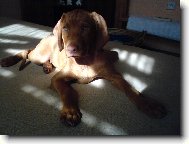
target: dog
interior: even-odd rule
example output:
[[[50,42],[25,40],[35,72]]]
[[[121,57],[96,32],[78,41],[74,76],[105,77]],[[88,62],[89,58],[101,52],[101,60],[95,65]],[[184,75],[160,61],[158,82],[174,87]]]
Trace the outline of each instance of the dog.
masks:
[[[50,35],[41,40],[39,44],[35,48],[30,50],[26,50],[16,55],[5,58],[2,59],[0,63],[2,67],[6,67],[11,66],[17,63],[22,60],[20,68],[21,71],[25,66],[27,61],[32,62],[39,65],[42,65],[45,73],[50,73],[53,69],[54,66],[59,71],[51,78],[51,87],[60,95],[63,105],[63,107],[60,113],[60,120],[67,125],[71,126],[75,126],[79,124],[81,120],[82,116],[79,107],[79,97],[78,93],[70,84],[76,83],[83,84],[87,84],[97,79],[105,79],[109,81],[117,88],[125,93],[128,97],[139,109],[149,116],[155,118],[161,118],[166,115],[166,111],[165,107],[158,102],[152,99],[148,98],[144,96],[130,85],[123,77],[120,73],[116,71],[113,65],[118,59],[118,54],[113,51],[104,50],[103,47],[109,40],[108,32],[106,23],[103,17],[95,12],[89,12],[81,9],[77,9],[63,14],[53,30],[53,34]]]

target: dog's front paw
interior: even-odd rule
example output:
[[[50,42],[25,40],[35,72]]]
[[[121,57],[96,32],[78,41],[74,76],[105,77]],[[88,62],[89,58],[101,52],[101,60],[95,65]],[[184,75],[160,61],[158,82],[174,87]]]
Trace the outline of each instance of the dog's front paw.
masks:
[[[44,63],[43,66],[43,71],[47,74],[51,73],[53,70],[53,65],[50,63]]]
[[[60,121],[65,124],[69,126],[75,126],[79,124],[81,122],[82,114],[79,109],[80,108],[67,108],[63,107],[60,118]]]
[[[158,102],[150,98],[144,97],[145,96],[140,96],[136,102],[136,104],[139,110],[140,110],[146,114],[150,117],[154,118],[158,118],[158,119],[162,118],[166,116],[167,112],[164,106]]]

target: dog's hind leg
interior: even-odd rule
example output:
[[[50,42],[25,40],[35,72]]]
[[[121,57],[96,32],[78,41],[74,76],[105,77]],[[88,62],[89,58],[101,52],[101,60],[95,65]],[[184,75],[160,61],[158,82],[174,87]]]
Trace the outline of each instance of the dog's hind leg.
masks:
[[[106,68],[101,74],[101,77],[109,81],[117,88],[125,93],[131,101],[132,102],[137,106],[139,110],[140,110],[149,116],[153,118],[163,118],[166,114],[167,112],[164,106],[155,100],[151,98],[147,97],[144,96],[129,84],[119,73],[114,70],[110,68]]]
[[[53,52],[55,47],[57,47],[57,38],[54,36],[50,36],[52,35],[48,36],[40,41],[40,43],[36,46],[34,50],[31,51],[28,55],[28,59],[32,62],[38,65],[42,65],[51,59],[50,58],[50,57]]]
[[[18,63],[19,61],[24,60],[28,57],[27,56],[31,50],[25,50],[13,56],[11,56],[4,58],[0,60],[0,65],[3,67],[7,67],[12,66]]]
[[[28,52],[24,55],[21,63],[19,67],[19,71],[23,70],[23,69],[31,63],[32,62],[28,60],[28,55],[33,49],[32,50],[28,50]]]
[[[23,59],[20,65],[19,70],[20,72],[22,70],[32,62],[27,59]]]

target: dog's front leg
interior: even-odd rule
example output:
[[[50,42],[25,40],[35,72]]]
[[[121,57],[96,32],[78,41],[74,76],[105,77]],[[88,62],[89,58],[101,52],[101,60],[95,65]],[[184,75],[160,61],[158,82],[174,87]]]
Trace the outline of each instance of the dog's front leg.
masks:
[[[73,89],[71,85],[71,81],[74,80],[71,76],[65,75],[60,71],[59,73],[58,73],[52,78],[51,85],[58,93],[61,97],[61,99],[63,103],[63,107],[61,111],[61,113],[60,120],[67,125],[71,126],[75,126],[80,123],[82,115],[79,108],[79,104],[78,99],[79,101],[79,96],[76,90]]]
[[[102,76],[105,79],[109,81],[116,87],[120,90],[124,92],[128,97],[138,108],[140,110],[149,116],[153,118],[161,118],[165,116],[166,114],[166,110],[163,105],[153,99],[149,98],[144,96],[130,85],[119,73],[114,70],[112,70],[108,69],[107,71],[103,71]]]

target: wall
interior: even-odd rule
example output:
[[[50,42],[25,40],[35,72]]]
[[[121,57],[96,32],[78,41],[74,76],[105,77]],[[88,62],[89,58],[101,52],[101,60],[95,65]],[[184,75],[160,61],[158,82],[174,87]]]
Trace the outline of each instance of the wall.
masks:
[[[166,18],[177,21],[181,21],[181,17],[180,2],[179,0],[130,0],[129,9],[129,15],[132,16],[139,16],[156,17]],[[170,1],[174,1],[176,4],[176,6],[174,10],[168,10],[167,7],[167,3]]]
[[[129,0],[116,0],[115,7],[115,17],[114,22],[115,20],[114,25],[114,27],[120,28],[124,28],[126,24],[128,16],[129,6]]]
[[[0,16],[3,17],[9,17],[17,19],[21,19],[21,13],[20,0],[0,0]]]

